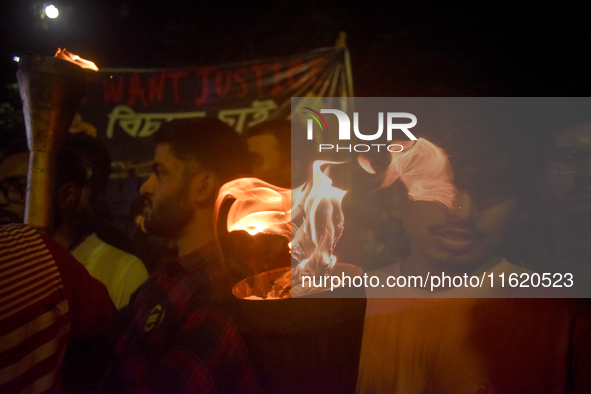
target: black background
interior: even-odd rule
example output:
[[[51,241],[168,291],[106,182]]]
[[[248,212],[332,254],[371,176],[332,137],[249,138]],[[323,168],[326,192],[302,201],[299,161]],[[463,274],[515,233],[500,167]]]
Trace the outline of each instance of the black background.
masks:
[[[95,61],[101,67],[170,67],[206,65],[293,54],[335,44],[339,31],[346,31],[351,52],[356,96],[585,96],[590,85],[587,58],[589,35],[585,10],[560,3],[530,6],[512,4],[476,2],[468,6],[428,5],[415,1],[372,2],[314,1],[251,1],[247,2],[191,1],[150,2],[135,0],[55,1],[62,13],[56,21],[39,18],[43,3],[30,0],[2,0],[1,16],[2,54],[1,61],[3,73],[10,78],[16,69],[11,56],[27,53],[53,54],[57,47],[63,47]]]
[[[340,31],[347,32],[352,64],[355,96],[381,97],[430,96],[446,97],[461,96],[587,96],[591,85],[587,55],[590,39],[586,10],[563,3],[530,6],[495,2],[474,2],[468,5],[427,4],[415,1],[374,2],[370,1],[296,1],[290,0],[235,2],[211,1],[172,1],[156,3],[137,0],[104,0],[100,2],[64,0],[55,2],[62,14],[54,20],[40,18],[44,3],[32,0],[2,0],[0,15],[1,51],[0,144],[5,143],[20,125],[18,95],[15,83],[16,64],[12,56],[31,53],[52,55],[60,46],[96,62],[100,68],[193,67],[296,54],[318,48],[334,46]]]

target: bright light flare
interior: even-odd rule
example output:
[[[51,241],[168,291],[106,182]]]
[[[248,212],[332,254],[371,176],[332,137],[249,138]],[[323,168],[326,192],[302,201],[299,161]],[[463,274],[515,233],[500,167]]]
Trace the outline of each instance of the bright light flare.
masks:
[[[52,4],[45,6],[44,12],[47,17],[51,19],[54,19],[58,17],[59,15],[59,11],[57,7],[56,7]]]

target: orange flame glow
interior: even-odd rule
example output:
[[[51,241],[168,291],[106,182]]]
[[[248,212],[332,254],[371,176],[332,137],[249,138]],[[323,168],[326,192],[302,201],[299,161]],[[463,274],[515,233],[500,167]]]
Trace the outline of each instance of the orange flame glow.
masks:
[[[346,192],[333,186],[332,181],[327,174],[329,165],[342,164],[339,162],[317,161],[313,164],[312,178],[299,188],[292,190],[277,187],[256,178],[242,178],[229,182],[222,186],[217,198],[215,211],[217,216],[223,203],[228,199],[236,199],[228,212],[227,231],[244,230],[252,235],[260,233],[281,235],[289,239],[292,257],[299,262],[291,280],[302,275],[323,275],[335,265],[337,259],[332,254],[335,246],[342,233],[344,225],[344,217],[341,207],[342,200]]]
[[[332,254],[344,228],[344,216],[341,205],[346,191],[336,188],[328,174],[329,165],[335,165],[342,164],[342,162],[317,161],[313,162],[313,171],[311,180],[292,192],[292,240],[291,244],[292,256],[299,262],[298,266],[299,274],[304,275],[323,275],[330,272],[336,262],[336,257]]]
[[[397,142],[404,147],[404,151],[391,154],[391,161],[386,170],[379,175],[383,177],[380,187],[387,187],[400,178],[407,188],[409,198],[413,200],[432,201],[439,202],[452,209],[457,190],[453,182],[453,171],[446,152],[424,138],[419,138],[417,142],[409,141]],[[365,157],[359,157],[358,161],[361,167],[370,174],[377,174],[369,162]]]
[[[81,58],[81,57],[70,52],[65,49],[58,48],[58,49],[54,57],[60,59],[68,61],[77,65],[82,68],[97,71],[99,70],[95,63],[91,61]]]
[[[260,233],[282,235],[289,239],[291,235],[291,216],[290,212],[291,190],[275,186],[256,178],[240,178],[223,185],[220,189],[216,203],[216,213],[218,213],[223,202],[230,197],[236,199],[228,212],[227,227],[228,232],[239,230],[247,231],[252,236]]]

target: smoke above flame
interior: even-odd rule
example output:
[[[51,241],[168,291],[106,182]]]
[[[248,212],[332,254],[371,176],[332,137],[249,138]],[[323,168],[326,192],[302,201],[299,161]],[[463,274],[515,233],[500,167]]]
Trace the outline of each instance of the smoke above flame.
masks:
[[[419,138],[416,142],[412,141],[396,142],[404,147],[404,151],[399,153],[391,153],[391,161],[386,169],[378,175],[368,159],[362,156],[357,159],[359,164],[367,173],[376,174],[382,178],[379,188],[387,187],[399,179],[405,184],[410,199],[416,200],[440,202],[449,208],[453,207],[455,197],[457,194],[457,190],[453,182],[454,178],[451,164],[445,151],[424,138]]]
[[[96,66],[94,62],[84,59],[77,55],[70,52],[65,49],[58,48],[58,49],[54,57],[60,59],[73,63],[84,69],[87,69],[95,71],[99,71],[98,67]]]
[[[242,178],[226,183],[220,190],[217,198],[215,212],[218,217],[222,205],[229,199],[236,199],[228,211],[227,224],[228,231],[244,230],[253,235],[261,233],[281,235],[289,239],[292,257],[299,263],[292,272],[292,279],[298,280],[301,275],[325,274],[329,272],[336,262],[336,257],[331,255],[344,229],[344,217],[341,206],[345,191],[333,186],[332,179],[328,176],[329,166],[341,164],[341,162],[315,161],[311,179],[298,188],[293,190],[277,187],[256,178]]]

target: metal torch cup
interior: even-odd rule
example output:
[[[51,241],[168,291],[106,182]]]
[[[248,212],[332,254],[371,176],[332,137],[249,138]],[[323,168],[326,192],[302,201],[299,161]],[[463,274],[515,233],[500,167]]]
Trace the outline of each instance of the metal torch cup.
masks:
[[[252,276],[236,284],[232,291],[238,301],[237,322],[241,334],[258,373],[264,390],[270,393],[325,393],[329,392],[354,393],[356,388],[366,305],[364,288],[357,289],[356,298],[339,298],[339,292],[347,289],[337,289],[327,298],[311,298],[311,296],[294,298],[255,300],[244,298],[254,295],[260,297],[270,290],[275,280],[284,274],[289,268],[280,268]],[[332,275],[363,275],[362,269],[351,264],[337,263],[333,270]],[[352,294],[345,292],[340,295],[346,297]]]
[[[75,64],[48,56],[25,56],[20,59],[17,75],[25,122],[29,154],[29,163],[25,217],[25,223],[43,232],[50,232],[53,222],[55,195],[55,184],[57,156],[67,137],[68,131],[84,93],[86,76],[84,70]]]

